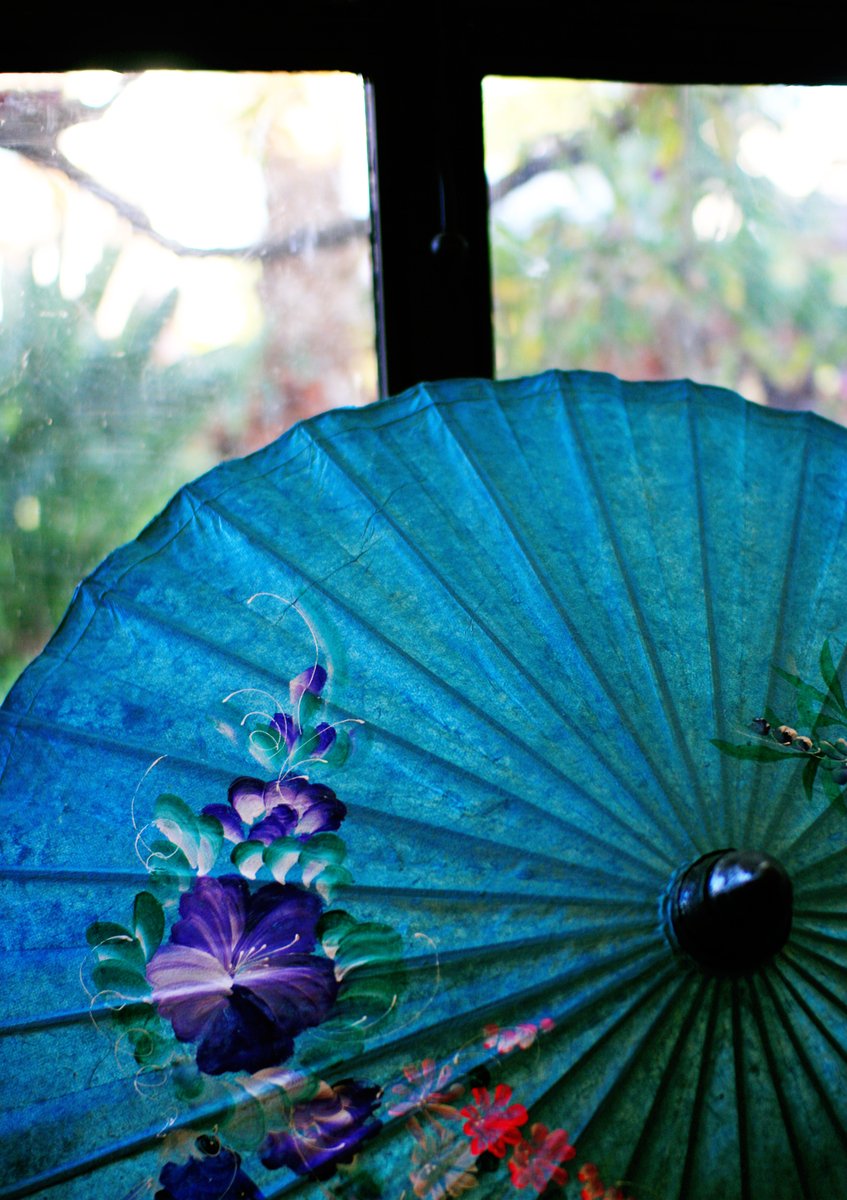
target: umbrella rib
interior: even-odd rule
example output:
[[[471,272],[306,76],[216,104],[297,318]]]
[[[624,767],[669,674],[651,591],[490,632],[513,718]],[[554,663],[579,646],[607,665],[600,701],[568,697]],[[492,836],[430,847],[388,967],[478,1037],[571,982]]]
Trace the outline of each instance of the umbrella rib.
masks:
[[[95,748],[116,749],[130,757],[136,757],[148,764],[159,755],[151,752],[149,745],[141,746],[124,739],[118,740],[105,738],[102,731],[90,730],[20,713],[9,719],[8,724],[16,731],[21,728],[35,731],[48,730],[54,735],[60,733],[64,739]],[[168,761],[193,770],[199,769],[212,776],[230,777],[231,772],[210,766],[208,763],[175,754],[167,753]],[[7,715],[7,709],[0,711],[0,722],[5,722]]]
[[[564,625],[568,630],[627,731],[641,751],[679,819],[692,841],[697,841],[685,824],[684,818],[689,813],[677,804],[676,789],[656,767],[647,753],[644,743],[626,711],[619,703],[604,673],[584,642],[542,567],[509,516],[497,489],[465,441],[451,424],[439,413],[443,425],[490,496],[501,518]],[[610,539],[620,571],[632,603],[662,697],[664,710],[667,716],[671,711],[676,717],[676,711],[662,675],[661,680],[655,674],[657,666],[651,635],[642,622],[641,615],[630,586],[629,574],[618,548],[616,540]],[[582,441],[577,436],[594,491],[601,506],[608,532],[613,533],[607,508],[599,491],[598,485]],[[565,398],[561,397],[563,402],[561,406],[573,433],[575,428],[570,408]],[[693,764],[686,761],[691,777],[696,780]],[[510,425],[497,395],[494,400],[502,410],[506,423]]]
[[[798,503],[795,507],[785,564],[781,572],[782,584],[778,610],[774,624],[774,641],[772,649],[771,667],[781,665],[784,654],[785,631],[784,627],[790,591],[794,577],[794,564],[799,549],[802,504]],[[796,804],[796,791],[786,782],[772,805],[766,807],[771,817],[761,844],[769,844],[774,826],[783,815],[785,808]],[[743,832],[743,845],[749,844],[753,816],[764,808],[761,802],[761,793],[766,773],[760,770],[756,776],[753,795],[747,809]],[[805,494],[809,467],[811,439],[806,425],[800,472],[800,485],[797,492],[798,497]],[[767,704],[773,708],[774,675],[772,671],[767,693]]]
[[[761,1004],[754,978],[747,980],[753,1016],[768,1066],[769,1076],[775,1092],[783,1125],[794,1162],[802,1194],[803,1200],[814,1200],[807,1169],[787,1097],[783,1086],[778,1064],[762,1013]]]
[[[101,1004],[79,1009],[45,1014],[37,1018],[0,1024],[0,1037],[21,1035],[57,1027],[84,1023],[93,1020],[97,1017],[109,1018],[113,1011],[108,1005]]]
[[[311,430],[304,430],[338,470],[382,516],[408,548],[430,571],[451,598],[474,622],[498,650],[527,681],[543,701],[547,698],[498,635],[476,614],[471,612],[429,557],[411,541],[404,531],[357,477],[348,470],[343,471],[336,457],[325,440],[317,438]],[[669,797],[671,803],[676,807],[675,792],[650,758],[643,743],[629,717],[617,702],[605,674],[601,670],[544,580],[539,577],[539,582],[544,587],[583,656],[630,736],[641,752],[654,777]],[[602,755],[597,745],[591,745],[591,752],[619,782],[623,790],[637,802],[638,798],[630,793],[625,782],[616,770]],[[581,739],[582,731],[569,722],[565,713],[559,711],[559,718]],[[677,832],[670,825],[665,831],[674,840]],[[683,813],[677,809],[677,816],[684,829]],[[551,763],[547,763],[556,774],[563,774]],[[444,422],[444,427],[455,437],[454,431]],[[655,822],[657,813],[651,812],[651,819]],[[433,410],[443,419],[436,406]],[[457,440],[460,449],[465,450]]]
[[[783,1004],[771,980],[764,973],[763,982],[769,993],[772,1004],[800,1062],[809,1081],[816,1091],[837,1135],[847,1151],[847,1131],[841,1122],[829,1096],[824,1088],[818,1075],[813,1068],[804,1046],[790,1020]],[[789,982],[782,974],[778,973],[783,983],[807,1016],[811,1016],[808,1008]],[[846,1057],[843,1050],[835,1044],[842,1058]],[[815,1020],[815,1025],[820,1028],[820,1023]]]
[[[504,954],[523,955],[529,952],[541,950],[550,955],[550,938],[545,935],[535,935],[499,942],[416,955],[408,955],[403,958],[404,969],[410,974],[415,973],[426,974],[434,966],[447,967],[453,964],[464,965],[470,955],[481,967],[488,959],[500,960]],[[93,1004],[84,1008],[47,1013],[25,1020],[0,1023],[0,1037],[18,1036],[55,1027],[86,1023],[98,1017],[109,1018],[115,1010],[107,1004]],[[633,922],[628,925],[616,923],[614,932],[627,934],[627,941],[631,941],[634,935],[654,933],[653,925],[642,922]],[[569,932],[568,942],[596,941],[606,930],[602,925]],[[641,950],[653,948],[656,941],[644,937]],[[368,971],[368,978],[380,977],[379,969]],[[630,953],[640,953],[638,947]],[[137,1003],[145,1003],[140,997]]]
[[[847,948],[847,939],[830,934],[819,930],[807,928],[801,928],[793,931],[792,937],[795,942],[799,942],[801,945],[807,942],[817,942],[837,947],[843,949]],[[831,918],[832,914],[827,914],[827,919]]]
[[[585,1066],[620,1030],[630,1019],[637,1009],[652,999],[654,995],[668,984],[673,975],[673,971],[669,968],[655,976],[650,986],[627,1007],[623,1008],[613,1022],[603,1032],[559,1077],[555,1082],[534,1099],[533,1106],[550,1098],[574,1072]],[[615,1085],[609,1087],[603,1097],[593,1109],[591,1115],[579,1128],[577,1138],[583,1137],[610,1101],[610,1097],[618,1083],[632,1068],[633,1062],[643,1050],[643,1043],[635,1048],[615,1077]],[[682,977],[649,1026],[651,1032],[660,1025],[667,1011],[690,981],[688,977]],[[584,1005],[598,1003],[594,997]],[[613,988],[606,997],[615,993]],[[575,1123],[568,1118],[571,1126]]]
[[[690,1036],[705,992],[710,982],[705,976],[700,979],[696,994],[692,999],[675,1038],[645,1118],[641,1133],[632,1152],[624,1175],[627,1180],[633,1181],[637,1178],[639,1161],[643,1156],[648,1140],[653,1134],[653,1128],[671,1083],[673,1075],[684,1046]],[[640,1053],[644,1053],[647,1036],[642,1039]]]
[[[496,794],[505,801],[523,802],[523,798],[497,784],[491,782],[460,764],[444,759],[373,723],[368,724],[382,740],[392,742],[418,757],[447,766],[455,773]],[[225,771],[206,763],[167,753],[166,757],[168,762],[208,774],[211,778],[220,778],[224,790],[232,779],[233,768]],[[592,842],[602,849],[607,849],[607,841],[583,826],[573,826],[559,815],[556,819],[564,832]],[[102,748],[104,744],[102,737],[86,730],[62,726],[62,736],[68,736],[86,744]],[[123,752],[149,763],[151,753],[149,747],[138,747],[124,741],[114,744]],[[428,824],[401,814],[390,813],[393,821],[443,832],[443,825]],[[644,860],[618,846],[617,852],[621,861],[626,861],[640,871],[644,870]],[[456,836],[471,837],[484,844],[515,848],[509,844],[468,834],[465,830],[453,831]],[[533,857],[541,862],[560,861],[547,855],[532,851],[522,842],[521,853],[526,857]],[[357,814],[370,814],[375,818],[383,818],[384,812],[356,801]],[[17,724],[33,725],[36,729],[47,727],[47,722],[24,716]],[[0,871],[0,879],[4,873],[18,873],[14,867],[2,867]],[[115,880],[139,877],[115,874]],[[49,727],[54,734],[58,728],[54,722]],[[346,711],[335,706],[338,712]],[[634,833],[628,825],[627,832]]]
[[[844,884],[842,880],[831,884],[823,884],[818,887],[804,887],[802,893],[804,899],[813,899],[822,900],[826,898],[830,898],[839,902],[843,902],[844,896]],[[826,911],[827,918],[832,917],[837,910],[831,909]],[[795,914],[800,910],[795,909]]]
[[[751,1200],[749,1148],[747,1123],[746,1080],[743,1059],[743,1032],[741,1024],[739,981],[734,978],[731,982],[731,1019],[738,1141],[739,1159],[739,1180],[741,1195],[740,1200]]]
[[[811,987],[832,1005],[838,1009],[843,1016],[847,1017],[847,1002],[840,996],[829,988],[791,955],[784,951],[781,959],[796,972]],[[813,1010],[809,1009],[809,1014],[829,1041],[838,1049],[839,1054],[847,1060],[847,1051],[836,1042],[828,1030],[817,1017],[813,1016]],[[830,958],[805,949],[806,954],[814,960],[829,968],[833,965]]]
[[[569,426],[582,453],[582,458],[604,520],[609,538],[634,615],[637,621],[661,698],[664,710],[677,739],[693,792],[703,801],[699,775],[679,721],[679,715],[657,653],[653,637],[646,623],[638,597],[616,533],[607,501],[600,486],[591,457],[588,452],[583,435],[569,405],[565,403],[563,407]],[[669,797],[673,803],[673,793],[669,792]]]
[[[133,885],[149,884],[150,874],[139,871],[122,871],[103,868],[39,868],[9,866],[0,868],[0,880],[58,882],[126,883]],[[348,897],[380,899],[388,896],[416,903],[428,901],[467,900],[480,901],[479,889],[437,888],[372,885],[354,883],[346,886],[343,893]],[[552,903],[558,903],[558,897],[545,893],[485,890],[485,900],[531,907],[547,907]],[[587,894],[568,897],[568,904],[596,907],[631,909],[632,900],[612,896],[607,893]],[[597,876],[597,870],[592,866],[591,879]]]
[[[834,910],[803,908],[795,908],[793,915],[794,920],[800,919],[804,921],[820,921],[831,922],[835,924],[847,921],[847,912],[843,911]],[[840,891],[843,899],[844,888],[842,884]],[[846,939],[839,939],[843,942]]]
[[[705,1105],[708,1069],[712,1062],[712,1049],[714,1044],[720,996],[724,988],[723,980],[716,980],[712,992],[712,996],[703,1041],[702,1049],[691,1111],[691,1118],[678,1191],[678,1200],[685,1200],[689,1194],[695,1163],[695,1153],[698,1131]]]
[[[505,1012],[525,1012],[528,1006],[536,1008],[541,997],[572,982],[591,981],[594,977],[607,973],[611,963],[604,961],[587,970],[582,965],[538,981],[504,998],[499,998],[473,1010],[444,1016],[424,1028],[419,1027],[387,1044],[369,1048],[358,1057],[353,1065],[366,1068],[384,1058],[386,1051],[393,1053],[407,1048],[419,1057],[421,1043],[431,1042],[440,1032],[474,1025],[480,1028]],[[650,995],[670,975],[668,969],[656,983],[656,964],[658,956],[650,956],[645,960],[645,951],[641,948],[614,955],[614,966],[635,964],[635,968],[622,977],[616,976],[604,991],[590,990],[568,1008],[544,1013],[554,1019],[556,1029],[552,1033],[566,1031],[571,1021],[597,1005],[598,1001],[613,999],[618,993],[628,997],[636,985],[645,980],[651,980]],[[498,1056],[490,1055],[492,1061]]]
[[[793,877],[795,884],[809,873],[819,874],[823,868],[834,866],[842,866],[847,858],[847,850],[844,847],[832,853],[793,872]]]
[[[378,631],[345,604],[321,587],[322,591],[356,620],[374,633],[396,652],[419,669],[476,715],[487,721],[509,740],[518,743],[533,758],[537,757],[525,742],[469,701],[459,692]],[[659,854],[668,865],[675,865],[670,857],[661,855],[655,843],[622,821],[618,813],[608,807],[595,796],[589,796],[585,789],[548,761],[547,766],[554,775],[581,796],[597,806],[610,819],[620,822],[628,834],[645,850],[652,854]],[[112,604],[119,603],[127,610],[143,616],[153,623],[170,628],[178,628],[182,635],[204,646],[210,645],[206,638],[198,632],[163,618],[125,594],[112,588]],[[522,799],[548,820],[555,819],[561,826],[564,833],[583,836],[586,829],[571,824],[562,817],[540,807],[530,800],[505,792],[510,799]],[[227,510],[221,509],[212,501],[206,501],[207,506],[246,535],[256,539],[255,532],[244,529],[240,520]],[[431,760],[439,757],[396,735],[380,729],[381,734]],[[102,748],[102,736],[69,727],[66,733]],[[495,786],[456,763],[439,758],[451,768],[479,781],[487,788]],[[199,766],[214,775],[226,773],[175,755],[169,755],[172,761],[191,767]],[[269,552],[291,569],[295,569],[275,548],[265,545]],[[643,867],[643,861],[630,853],[627,860],[638,868]],[[117,744],[122,751],[131,751],[129,744],[123,741]],[[140,757],[149,758],[149,748],[137,751]],[[250,660],[242,657],[241,661],[252,669],[253,665]],[[622,857],[628,853],[618,847],[618,852]],[[610,766],[610,773],[619,778]],[[51,732],[55,733],[55,725],[51,725]]]
[[[713,711],[717,716],[718,725],[717,736],[724,737],[725,713],[723,697],[724,691],[722,672],[718,651],[713,589],[708,549],[711,542],[707,529],[708,511],[705,503],[701,448],[698,425],[695,419],[694,407],[690,395],[687,400],[688,425],[694,463],[695,492],[697,505],[700,560],[703,579],[703,593],[707,630],[707,637],[711,672]],[[731,791],[729,781],[729,761],[726,755],[720,755],[720,794],[723,812],[722,828],[729,829],[727,806]],[[721,838],[714,836],[714,845],[720,845]],[[710,810],[709,805],[705,805],[703,814],[708,815]]]
[[[370,632],[385,645],[450,696],[458,704],[495,729],[511,744],[518,745],[536,762],[540,761],[533,748],[513,731],[502,725],[487,712],[470,701],[464,694],[393,641],[319,581],[314,580],[303,571],[286,560],[276,547],[265,545],[268,552],[332,602],[351,619]],[[668,855],[662,853],[655,840],[649,839],[621,821],[619,812],[605,805],[597,795],[590,794],[554,764],[544,760],[551,775],[587,800],[608,818],[623,825],[627,832],[631,836],[651,854],[658,855],[666,863],[675,867],[677,863]],[[612,767],[604,763],[612,776],[620,783],[622,789],[656,825],[657,814],[644,808],[637,792],[630,792]],[[244,533],[240,519],[227,510],[215,508],[216,514]],[[525,801],[548,820],[552,814],[531,801]],[[517,668],[521,668],[506,647],[502,646],[502,651]],[[665,831],[672,840],[677,835],[672,826],[666,826]],[[566,824],[561,817],[557,817],[566,831],[575,832],[574,827]],[[437,758],[432,752],[420,750],[430,759]],[[249,531],[253,542],[260,540],[254,531]],[[581,838],[585,832],[584,827],[579,827],[578,832]],[[573,726],[573,732],[580,735],[579,729]],[[592,748],[592,753],[599,758],[596,748]],[[458,765],[450,762],[451,769]]]

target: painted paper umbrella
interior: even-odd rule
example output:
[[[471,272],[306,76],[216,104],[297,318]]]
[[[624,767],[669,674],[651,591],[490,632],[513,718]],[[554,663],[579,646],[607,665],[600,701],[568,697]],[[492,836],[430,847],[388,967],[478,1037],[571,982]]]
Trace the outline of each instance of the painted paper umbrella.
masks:
[[[246,1200],[299,1195],[375,1200],[476,1196],[656,1200],[812,1200],[847,1195],[847,877],[847,433],[817,418],[761,410],[731,393],[683,382],[632,385],[604,375],[554,373],[515,382],[464,381],[422,387],[368,409],[323,414],[247,460],[227,463],[179,493],[161,516],[82,584],[54,640],[18,683],[2,711],[2,1196],[98,1200]]]

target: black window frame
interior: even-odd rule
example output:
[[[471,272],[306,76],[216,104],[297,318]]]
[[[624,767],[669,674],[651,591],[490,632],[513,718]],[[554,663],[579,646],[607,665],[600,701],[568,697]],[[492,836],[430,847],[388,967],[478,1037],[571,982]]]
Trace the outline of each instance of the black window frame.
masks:
[[[487,190],[484,169],[482,81],[487,75],[614,79],[657,83],[847,83],[846,22],[817,0],[809,6],[718,1],[696,7],[670,3],[582,6],[539,0],[461,0],[424,4],[408,0],[302,0],[270,7],[176,12],[156,5],[81,22],[79,14],[15,16],[0,57],[0,72],[69,70],[99,67],[130,71],[159,68],[278,71],[339,70],[355,72],[365,78],[370,142],[377,333],[381,393],[395,393],[421,380],[466,376],[494,377],[494,356]]]

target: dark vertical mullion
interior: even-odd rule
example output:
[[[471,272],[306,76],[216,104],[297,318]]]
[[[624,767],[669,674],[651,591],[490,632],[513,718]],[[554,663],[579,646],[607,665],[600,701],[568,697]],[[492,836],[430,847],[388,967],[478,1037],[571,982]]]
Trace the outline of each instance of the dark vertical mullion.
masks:
[[[422,53],[372,70],[368,82],[368,109],[374,227],[374,250],[381,392],[394,394],[424,379],[493,375],[493,344],[486,185],[484,171],[481,82],[479,73],[459,60],[435,62]]]

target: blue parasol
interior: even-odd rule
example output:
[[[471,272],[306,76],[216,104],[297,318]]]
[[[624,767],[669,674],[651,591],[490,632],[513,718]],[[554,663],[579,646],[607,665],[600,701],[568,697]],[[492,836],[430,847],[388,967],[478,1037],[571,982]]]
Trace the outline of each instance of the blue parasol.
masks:
[[[216,1200],[310,1194],[359,1200],[533,1195],[642,1200],[790,1199],[847,1195],[847,1008],[844,1003],[847,731],[842,665],[847,634],[847,433],[813,416],[776,413],[694,383],[627,384],[605,375],[551,373],[513,382],[461,381],[421,387],[364,410],[339,410],[307,422],[251,458],[225,464],[180,492],[161,516],[81,585],[59,630],[0,711],[3,923],[1,1197]]]

